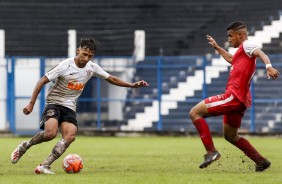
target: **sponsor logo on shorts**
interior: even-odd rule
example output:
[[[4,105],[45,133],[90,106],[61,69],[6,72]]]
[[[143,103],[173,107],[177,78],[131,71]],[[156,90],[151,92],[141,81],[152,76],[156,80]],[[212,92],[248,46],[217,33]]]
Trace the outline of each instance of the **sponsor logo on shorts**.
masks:
[[[46,116],[53,116],[55,113],[54,109],[49,109],[46,114],[48,115]]]
[[[44,123],[43,121],[40,121],[40,125],[38,126],[42,127]]]

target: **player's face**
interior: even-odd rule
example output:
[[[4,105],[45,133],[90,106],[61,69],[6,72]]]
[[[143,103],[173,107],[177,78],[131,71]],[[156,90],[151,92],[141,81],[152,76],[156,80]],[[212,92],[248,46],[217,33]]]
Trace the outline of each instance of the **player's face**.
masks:
[[[227,33],[228,37],[228,41],[232,47],[236,48],[240,46],[240,38],[238,32],[235,31],[231,29],[232,30],[228,30]]]
[[[89,61],[94,57],[94,51],[89,49],[90,48],[83,48],[79,47],[77,50],[77,55],[75,59],[75,61],[78,67],[80,68],[84,68]]]

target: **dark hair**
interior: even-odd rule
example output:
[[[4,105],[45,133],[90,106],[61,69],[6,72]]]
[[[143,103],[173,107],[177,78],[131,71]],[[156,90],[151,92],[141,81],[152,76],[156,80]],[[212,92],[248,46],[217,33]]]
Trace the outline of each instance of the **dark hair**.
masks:
[[[81,38],[80,43],[79,47],[80,46],[82,48],[89,48],[91,50],[96,51],[97,47],[100,46],[100,43],[96,40],[92,38]]]
[[[236,21],[231,23],[230,23],[226,29],[227,31],[231,29],[236,30],[243,28],[247,28],[246,24],[244,22],[240,21]]]

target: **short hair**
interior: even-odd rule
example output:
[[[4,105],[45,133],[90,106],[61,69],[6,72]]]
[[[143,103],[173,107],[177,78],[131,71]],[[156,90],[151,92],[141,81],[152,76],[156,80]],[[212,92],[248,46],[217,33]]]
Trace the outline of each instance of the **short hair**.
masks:
[[[231,23],[230,23],[226,29],[227,31],[231,29],[236,30],[244,28],[247,28],[246,24],[244,22],[240,21],[236,21]]]
[[[81,38],[80,43],[79,47],[80,46],[82,48],[88,48],[93,51],[96,51],[97,47],[100,46],[100,43],[96,40],[92,38]]]

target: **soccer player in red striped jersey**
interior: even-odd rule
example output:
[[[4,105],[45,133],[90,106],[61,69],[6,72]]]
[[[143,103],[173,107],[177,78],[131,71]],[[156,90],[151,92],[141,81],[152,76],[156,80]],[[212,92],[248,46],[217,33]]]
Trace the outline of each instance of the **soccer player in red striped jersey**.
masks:
[[[231,64],[231,67],[228,81],[226,87],[225,93],[207,98],[196,105],[190,111],[189,115],[199,133],[207,153],[204,157],[204,161],[200,164],[199,168],[205,168],[221,157],[220,153],[215,148],[209,128],[204,118],[215,116],[223,115],[223,126],[224,136],[226,140],[244,152],[245,155],[255,162],[256,166],[255,170],[258,172],[264,171],[272,164],[265,158],[252,146],[248,140],[238,135],[238,130],[241,125],[241,121],[246,109],[251,106],[250,84],[256,68],[256,58],[260,58],[265,65],[266,65],[267,77],[275,80],[280,74],[276,69],[272,67],[269,57],[252,41],[248,40],[247,31],[247,26],[242,21],[237,21],[231,23],[227,28],[228,41],[232,47],[239,48],[234,55],[231,54],[218,45],[216,41],[211,36],[207,35],[207,39],[209,43],[227,62]]]

